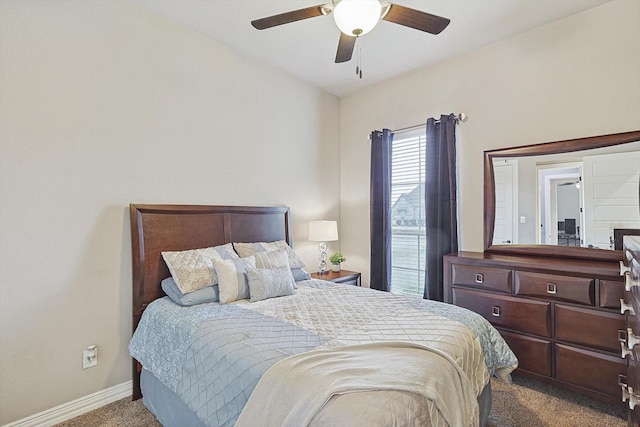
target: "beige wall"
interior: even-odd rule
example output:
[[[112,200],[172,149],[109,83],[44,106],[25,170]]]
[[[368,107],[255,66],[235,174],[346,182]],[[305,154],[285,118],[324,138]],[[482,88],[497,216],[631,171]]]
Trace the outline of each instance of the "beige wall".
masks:
[[[131,332],[131,281],[128,203],[165,203],[287,205],[292,208],[295,245],[313,270],[318,247],[306,241],[308,219],[339,219],[339,99],[242,56],[194,32],[183,29],[126,2],[0,0],[0,425],[16,420],[124,382],[131,378],[127,346]],[[99,365],[93,369],[81,370],[81,351],[91,344],[99,345]]]
[[[425,122],[428,117],[455,112],[465,112],[469,121],[458,126],[459,230],[462,250],[483,251],[483,150],[640,129],[640,2],[635,0],[617,0],[574,16],[461,55],[437,65],[422,69],[341,99],[341,249],[349,261],[349,268],[364,271],[363,284],[368,285],[369,255],[369,165],[361,160],[369,157],[370,146],[367,137],[371,130],[384,128],[396,129]]]

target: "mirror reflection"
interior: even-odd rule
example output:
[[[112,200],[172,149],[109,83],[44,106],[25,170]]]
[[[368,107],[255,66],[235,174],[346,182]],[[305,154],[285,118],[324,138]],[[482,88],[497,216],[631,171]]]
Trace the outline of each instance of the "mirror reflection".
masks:
[[[615,146],[567,153],[514,157],[493,157],[495,208],[493,245],[529,245],[536,244],[610,249],[614,249],[614,230],[622,228],[640,229],[639,195],[640,163],[640,141]]]

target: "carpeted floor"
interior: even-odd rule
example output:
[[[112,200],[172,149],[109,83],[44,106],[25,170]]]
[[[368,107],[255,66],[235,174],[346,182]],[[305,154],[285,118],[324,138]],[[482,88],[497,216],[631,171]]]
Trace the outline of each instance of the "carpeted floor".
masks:
[[[626,427],[626,412],[622,407],[610,405],[542,383],[520,377],[514,377],[514,382],[510,385],[492,379],[493,397],[493,406],[487,427]],[[132,401],[127,398],[115,402],[76,418],[57,425],[56,427],[157,427],[161,425],[144,406],[142,400]]]
[[[496,380],[492,380],[493,404],[487,427],[536,427],[541,426],[556,427],[623,427],[627,426],[626,417],[626,410],[621,406],[611,405],[537,381],[514,376],[513,385],[506,384]]]

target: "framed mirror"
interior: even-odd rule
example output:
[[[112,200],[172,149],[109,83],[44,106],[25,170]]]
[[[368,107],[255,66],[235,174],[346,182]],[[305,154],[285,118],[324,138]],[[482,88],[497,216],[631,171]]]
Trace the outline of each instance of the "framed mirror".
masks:
[[[621,253],[614,248],[614,235],[618,229],[640,229],[640,131],[621,133],[484,151],[484,252],[518,255],[542,255],[584,259],[621,260]]]

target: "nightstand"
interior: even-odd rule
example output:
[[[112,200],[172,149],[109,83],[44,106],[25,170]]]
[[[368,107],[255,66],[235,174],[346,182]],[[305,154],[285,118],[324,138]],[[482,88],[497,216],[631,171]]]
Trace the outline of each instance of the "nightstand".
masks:
[[[329,270],[322,274],[318,272],[311,273],[311,277],[315,279],[326,280],[331,282],[357,286],[361,286],[361,273],[352,271],[344,270],[339,271],[341,272],[336,272]]]

